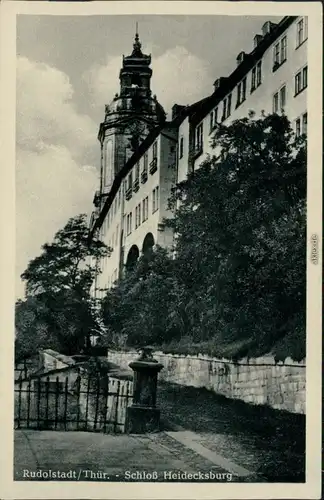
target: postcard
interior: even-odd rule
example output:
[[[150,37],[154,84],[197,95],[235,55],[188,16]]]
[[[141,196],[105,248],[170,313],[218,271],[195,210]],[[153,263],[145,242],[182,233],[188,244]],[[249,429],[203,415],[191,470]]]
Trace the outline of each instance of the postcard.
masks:
[[[32,499],[161,499],[320,498],[321,477],[321,384],[322,100],[322,7],[320,3],[165,1],[64,2],[4,1],[1,5],[1,117],[3,253],[2,260],[2,371],[3,417],[1,497],[5,500]]]

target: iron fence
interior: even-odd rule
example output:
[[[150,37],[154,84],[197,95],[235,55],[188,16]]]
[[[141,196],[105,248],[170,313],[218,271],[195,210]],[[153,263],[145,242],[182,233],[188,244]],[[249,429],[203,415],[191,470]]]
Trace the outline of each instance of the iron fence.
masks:
[[[133,382],[129,380],[120,380],[106,376],[91,376],[71,375],[64,378],[58,376],[36,377],[26,380],[20,379],[15,385],[15,406],[14,423],[16,429],[26,428],[56,430],[76,430],[112,433],[124,432],[127,407],[132,403]]]

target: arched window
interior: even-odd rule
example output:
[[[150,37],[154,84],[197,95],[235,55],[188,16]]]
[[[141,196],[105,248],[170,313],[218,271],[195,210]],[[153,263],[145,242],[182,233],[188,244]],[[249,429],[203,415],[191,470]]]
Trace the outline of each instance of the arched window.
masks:
[[[105,145],[104,166],[104,176],[103,181],[104,187],[110,187],[112,183],[113,179],[113,144],[112,140],[108,140]]]
[[[133,74],[131,80],[131,84],[135,86],[135,85],[139,87],[141,86],[141,80],[140,75],[136,74]]]
[[[150,253],[153,249],[155,243],[154,240],[152,233],[147,233],[147,234],[144,239],[142,249],[142,253],[145,255]]]
[[[135,245],[133,245],[130,249],[128,253],[126,264],[126,268],[129,272],[130,271],[134,268],[139,257],[139,250],[137,246]]]

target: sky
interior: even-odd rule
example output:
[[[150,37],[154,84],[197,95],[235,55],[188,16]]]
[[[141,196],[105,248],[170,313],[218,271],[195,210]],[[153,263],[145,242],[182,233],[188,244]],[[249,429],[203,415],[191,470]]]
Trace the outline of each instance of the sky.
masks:
[[[143,52],[152,54],[152,90],[168,113],[173,104],[189,104],[212,93],[215,79],[227,75],[235,69],[236,57],[241,50],[252,51],[254,34],[260,33],[263,23],[268,20],[279,22],[279,18],[272,16],[135,16],[89,16],[19,15],[17,19],[17,91],[16,136],[16,297],[23,297],[24,289],[20,276],[27,266],[29,261],[41,253],[41,245],[52,240],[56,232],[63,227],[69,218],[82,213],[91,213],[94,192],[99,186],[100,145],[97,139],[98,127],[104,116],[104,107],[119,89],[118,77],[123,55],[131,54],[137,21]]]

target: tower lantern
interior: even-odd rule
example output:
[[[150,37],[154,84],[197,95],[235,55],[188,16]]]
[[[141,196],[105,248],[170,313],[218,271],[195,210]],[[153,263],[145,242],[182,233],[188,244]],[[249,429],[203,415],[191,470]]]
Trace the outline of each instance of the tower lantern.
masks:
[[[151,91],[151,79],[152,75],[151,62],[151,56],[143,53],[138,31],[137,25],[131,54],[122,58],[122,66],[119,73],[120,89],[109,105],[105,105],[105,115],[104,120],[100,125],[98,137],[101,145],[101,171],[100,194],[102,201],[108,193],[115,177],[128,159],[148,134],[152,128],[164,122],[166,118],[165,112]]]

